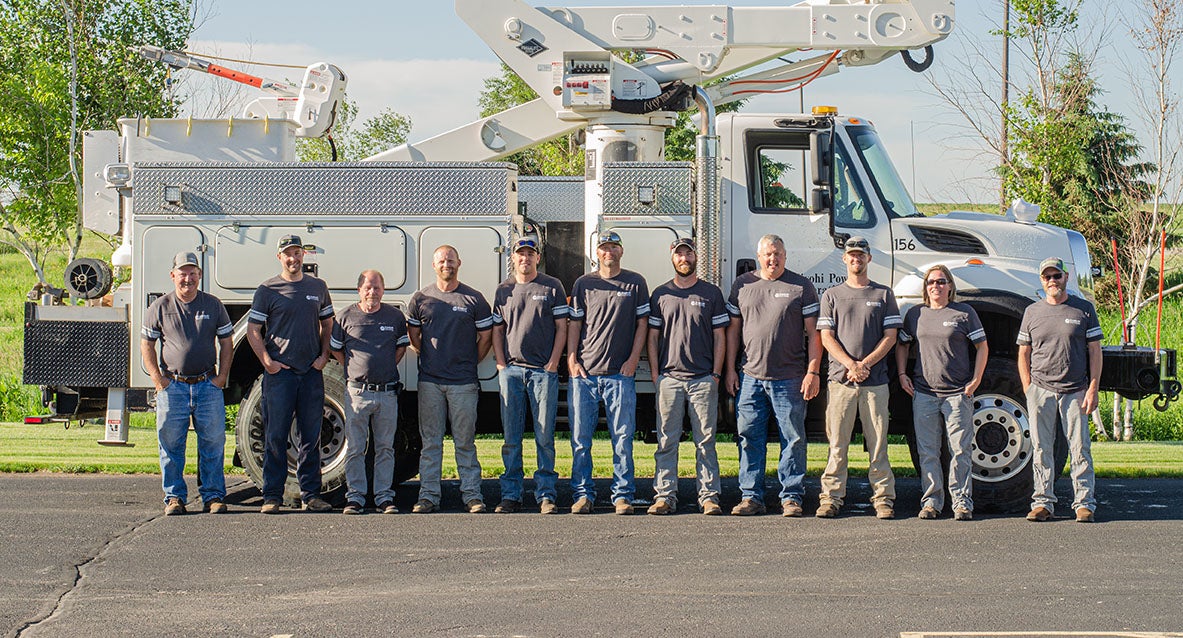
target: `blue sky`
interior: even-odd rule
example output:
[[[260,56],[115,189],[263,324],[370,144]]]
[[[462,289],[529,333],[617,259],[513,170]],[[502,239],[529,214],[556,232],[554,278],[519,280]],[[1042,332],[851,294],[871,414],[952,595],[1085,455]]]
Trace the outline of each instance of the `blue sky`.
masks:
[[[303,0],[234,2],[227,0],[207,0],[201,5],[205,14],[191,42],[191,50],[259,61],[304,65],[323,60],[339,65],[349,77],[349,96],[358,103],[361,119],[388,107],[413,119],[412,140],[422,139],[475,120],[482,79],[498,72],[497,59],[455,14],[449,0],[309,2]],[[994,201],[996,186],[989,176],[990,161],[967,134],[958,115],[934,96],[928,82],[894,58],[871,67],[849,68],[811,84],[805,91],[805,105],[835,104],[845,113],[861,115],[875,122],[906,184],[916,183],[914,197],[919,201]],[[1120,61],[1132,55],[1120,17],[1106,14],[1109,9],[1085,5],[1085,31],[1108,41],[1099,55],[1098,73],[1107,92],[1102,102],[1118,113],[1131,113]],[[954,36],[936,46],[936,61],[929,73],[958,74],[957,60],[968,59],[963,38],[970,37],[997,51],[1001,42],[987,35],[998,11],[995,0],[961,1]],[[744,109],[751,112],[798,112],[797,94],[756,98]],[[298,70],[251,67],[248,71],[276,78],[298,77]],[[212,115],[209,98],[194,101],[191,111],[198,116]],[[633,3],[581,0],[569,6],[615,6]],[[190,90],[199,93],[210,91],[207,81],[191,78]],[[740,0],[731,5],[774,5],[778,3]],[[692,1],[652,1],[648,4],[699,4]],[[250,97],[249,90],[236,96],[239,103]],[[554,3],[529,2],[537,6],[558,6]]]

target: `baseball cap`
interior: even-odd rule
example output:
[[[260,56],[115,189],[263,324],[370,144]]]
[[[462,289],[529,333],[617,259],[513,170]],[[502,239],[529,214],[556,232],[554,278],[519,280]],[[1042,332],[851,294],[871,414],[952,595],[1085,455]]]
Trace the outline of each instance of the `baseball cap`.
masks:
[[[277,252],[282,252],[287,248],[293,246],[301,246],[304,244],[298,235],[290,234],[282,236],[279,240],[277,246]]]
[[[174,256],[172,269],[176,270],[184,266],[189,265],[200,268],[200,264],[195,253],[191,252],[183,251],[178,253]]]
[[[844,254],[855,252],[861,252],[869,254],[869,243],[863,236],[851,236],[844,242]]]
[[[618,245],[622,245],[621,237],[614,231],[603,231],[597,237],[596,247],[598,247],[608,243],[614,243]]]
[[[537,252],[540,252],[540,246],[537,239],[530,237],[522,237],[515,241],[512,246],[512,252],[517,252],[524,248],[532,249]]]
[[[1037,272],[1041,273],[1049,268],[1055,268],[1062,272],[1067,272],[1063,260],[1057,257],[1050,257],[1043,260],[1040,264]]]
[[[670,244],[671,253],[676,251],[679,247],[684,246],[688,247],[691,251],[696,251],[696,245],[694,240],[689,237],[680,237]]]

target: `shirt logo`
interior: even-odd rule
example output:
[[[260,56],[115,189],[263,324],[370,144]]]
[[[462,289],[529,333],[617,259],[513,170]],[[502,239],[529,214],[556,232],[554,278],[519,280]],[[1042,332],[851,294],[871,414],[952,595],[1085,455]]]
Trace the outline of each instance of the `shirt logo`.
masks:
[[[394,331],[394,327],[392,326],[382,325],[379,327],[381,332],[392,332]]]
[[[958,320],[955,320],[951,321],[945,321],[941,324],[945,327],[950,327],[958,325],[961,322]]]
[[[544,301],[548,300],[549,297],[546,295],[534,295],[530,297],[534,301]]]
[[[452,306],[452,310],[455,312],[467,312],[467,308],[462,306]]]
[[[319,296],[315,295],[306,295],[306,300],[317,302],[319,302],[320,301]]]
[[[1082,323],[1080,319],[1066,318],[1065,319],[1065,324],[1081,325],[1081,322]]]
[[[617,291],[615,296],[622,297],[631,297],[632,295],[632,291]]]
[[[198,311],[195,315],[195,320],[198,321],[206,319],[210,319],[212,317],[206,312]]]
[[[707,305],[708,304],[704,301],[700,301],[692,300],[688,303],[693,307],[706,307]]]
[[[792,297],[792,293],[785,293],[781,292],[783,293],[776,293],[774,294],[774,298],[790,298]]]
[[[867,301],[865,302],[867,307],[878,307],[882,306],[882,302],[878,301]]]

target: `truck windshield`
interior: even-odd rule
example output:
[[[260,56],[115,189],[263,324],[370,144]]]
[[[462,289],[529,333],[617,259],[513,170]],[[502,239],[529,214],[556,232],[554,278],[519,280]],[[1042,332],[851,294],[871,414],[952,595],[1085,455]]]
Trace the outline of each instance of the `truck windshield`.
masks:
[[[896,217],[922,216],[915,206],[877,134],[872,128],[864,126],[847,128],[851,141],[871,180],[876,192],[884,204],[889,216]]]

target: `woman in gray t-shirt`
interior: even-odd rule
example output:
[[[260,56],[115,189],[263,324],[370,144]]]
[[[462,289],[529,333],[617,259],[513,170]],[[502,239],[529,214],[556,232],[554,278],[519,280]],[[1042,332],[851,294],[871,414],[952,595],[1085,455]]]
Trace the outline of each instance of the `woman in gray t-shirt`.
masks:
[[[948,480],[955,520],[972,520],[972,487],[973,395],[982,380],[988,356],[986,336],[978,316],[972,307],[955,301],[955,283],[949,270],[943,264],[928,268],[924,278],[924,304],[910,309],[898,334],[899,343],[896,353],[901,387],[912,396],[915,434],[923,493],[919,518],[936,519],[945,504],[941,463],[942,432],[947,433],[951,455]],[[906,375],[906,364],[913,341],[918,350],[913,375]],[[971,358],[971,345],[976,350]]]

